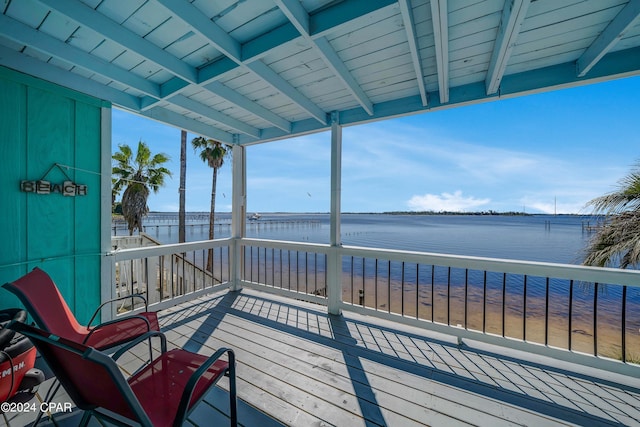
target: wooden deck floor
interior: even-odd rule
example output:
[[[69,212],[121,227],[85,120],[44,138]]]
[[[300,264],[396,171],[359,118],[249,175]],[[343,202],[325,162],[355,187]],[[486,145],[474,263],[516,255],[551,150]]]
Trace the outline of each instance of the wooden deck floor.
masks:
[[[224,292],[201,298],[161,312],[161,324],[171,344],[204,354],[210,354],[221,345],[233,348],[237,356],[240,423],[245,426],[439,426],[472,425],[484,426],[523,425],[529,426],[558,425],[640,425],[640,379],[611,374],[506,349],[473,342],[458,343],[455,338],[431,333],[418,329],[351,313],[340,316],[326,315],[326,308],[245,289],[241,292]],[[188,422],[197,426],[226,425],[227,401],[226,382],[222,382],[193,413]],[[134,365],[138,363],[133,357],[126,364]]]

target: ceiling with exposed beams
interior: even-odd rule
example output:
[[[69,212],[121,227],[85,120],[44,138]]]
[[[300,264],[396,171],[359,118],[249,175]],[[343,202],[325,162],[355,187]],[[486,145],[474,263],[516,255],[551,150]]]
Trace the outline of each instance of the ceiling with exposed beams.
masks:
[[[640,0],[171,0],[0,0],[0,65],[20,71],[110,101],[114,106],[228,143],[250,144],[328,129],[333,119],[349,125],[511,96],[640,74]]]

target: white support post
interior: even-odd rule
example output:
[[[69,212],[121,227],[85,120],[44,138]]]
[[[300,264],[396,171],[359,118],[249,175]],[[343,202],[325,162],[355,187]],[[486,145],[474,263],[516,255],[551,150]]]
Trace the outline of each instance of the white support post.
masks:
[[[112,111],[110,106],[101,107],[101,133],[100,137],[101,163],[100,167],[101,173],[100,179],[101,193],[101,205],[100,209],[101,215],[101,234],[100,238],[101,242],[101,264],[100,297],[102,303],[110,300],[115,297],[115,262],[113,257],[105,255],[111,252],[111,211],[112,207],[111,158]],[[101,322],[111,320],[116,314],[115,308],[108,305],[101,311]]]
[[[232,150],[232,219],[231,236],[233,243],[230,249],[230,280],[231,284],[230,289],[234,291],[240,290],[242,259],[243,254],[240,240],[245,237],[246,223],[246,168],[245,147],[234,143]]]
[[[342,128],[339,123],[339,117],[337,112],[331,113],[331,190],[330,225],[330,241],[331,249],[328,256],[327,277],[328,313],[337,315],[341,313],[342,295],[342,286],[341,239],[340,224],[341,202],[341,169],[342,147]]]

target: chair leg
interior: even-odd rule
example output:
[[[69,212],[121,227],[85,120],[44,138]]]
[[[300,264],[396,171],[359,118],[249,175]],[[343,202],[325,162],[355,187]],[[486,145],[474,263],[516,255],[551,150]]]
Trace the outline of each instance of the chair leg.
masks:
[[[57,393],[61,385],[61,384],[56,378],[53,382],[51,387],[45,396],[43,403],[47,403],[47,406],[53,399]],[[38,413],[36,419],[32,425],[33,427],[37,426],[41,419],[44,414],[44,411],[37,411]],[[49,413],[49,417],[53,423],[53,415]]]
[[[35,420],[33,424],[32,425],[33,427],[37,426],[41,419],[44,413],[43,411],[37,411],[37,415]],[[8,423],[7,424],[8,426]]]
[[[148,340],[149,353],[150,359],[149,357],[149,362],[150,364],[153,360],[153,351],[152,347],[151,336]]]
[[[236,374],[235,355],[231,350],[229,353],[229,384],[230,406],[230,423],[232,427],[237,427],[238,423],[237,404]]]
[[[92,412],[90,411],[85,411],[79,425],[80,427],[84,427],[87,426],[92,415]]]

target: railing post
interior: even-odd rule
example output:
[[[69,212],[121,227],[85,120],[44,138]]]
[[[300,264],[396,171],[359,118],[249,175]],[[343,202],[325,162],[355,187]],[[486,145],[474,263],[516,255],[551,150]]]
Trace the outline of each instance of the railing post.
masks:
[[[230,261],[231,265],[230,274],[230,290],[236,291],[241,289],[241,278],[242,258],[243,254],[241,240],[245,237],[246,219],[246,167],[245,150],[243,146],[234,143],[232,150],[233,161],[232,174],[232,215],[231,236]]]
[[[342,144],[342,128],[339,124],[339,117],[337,112],[331,113],[331,200],[330,223],[330,239],[331,249],[329,252],[327,262],[327,281],[328,313],[337,315],[341,313],[342,297],[342,263],[340,223],[341,203],[341,166]]]
[[[342,285],[341,280],[341,261],[342,257],[340,248],[336,246],[331,246],[327,258],[327,304],[328,313],[337,315],[341,314],[342,297],[341,292]]]
[[[116,279],[116,260],[112,253],[108,252],[102,257],[101,264],[101,304],[116,297],[116,291],[115,287]],[[107,304],[101,311],[100,318],[100,322],[104,322],[115,318],[118,313],[114,304]]]

